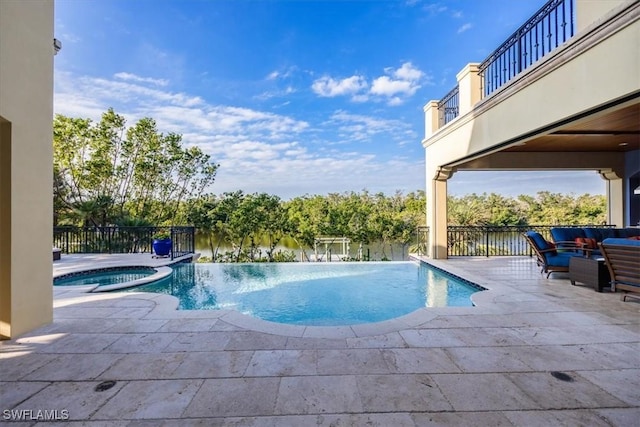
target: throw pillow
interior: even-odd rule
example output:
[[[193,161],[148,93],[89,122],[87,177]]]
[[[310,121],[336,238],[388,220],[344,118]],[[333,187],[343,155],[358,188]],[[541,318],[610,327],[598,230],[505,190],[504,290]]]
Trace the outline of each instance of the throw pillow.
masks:
[[[589,249],[597,249],[597,242],[595,238],[585,238],[579,237],[575,239],[575,243],[582,248]]]

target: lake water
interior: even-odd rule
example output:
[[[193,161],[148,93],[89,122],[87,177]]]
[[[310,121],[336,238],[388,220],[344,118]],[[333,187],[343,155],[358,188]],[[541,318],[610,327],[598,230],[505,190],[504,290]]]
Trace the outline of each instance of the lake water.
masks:
[[[363,256],[366,258],[368,254],[371,261],[377,261],[384,259],[395,261],[404,261],[408,259],[409,244],[404,247],[399,244],[388,244],[383,246],[381,242],[375,242],[368,245],[363,245]],[[293,251],[298,262],[301,258],[302,249],[296,243],[294,239],[285,236],[276,247],[276,251]],[[212,253],[209,244],[207,235],[202,233],[196,233],[195,241],[196,251],[203,256],[211,257]],[[358,254],[359,243],[351,242],[349,254],[351,258],[355,259]],[[342,253],[341,245],[336,243],[331,246],[331,251],[334,256]],[[232,245],[223,243],[218,251],[219,254],[229,251],[233,251]],[[260,243],[259,247],[262,251],[262,255],[266,257],[266,250],[269,244],[265,241]],[[313,256],[313,249],[306,249],[307,256]],[[324,244],[321,249],[319,247],[319,254],[324,255]],[[249,248],[247,243],[244,248]],[[218,244],[216,239],[214,245]]]

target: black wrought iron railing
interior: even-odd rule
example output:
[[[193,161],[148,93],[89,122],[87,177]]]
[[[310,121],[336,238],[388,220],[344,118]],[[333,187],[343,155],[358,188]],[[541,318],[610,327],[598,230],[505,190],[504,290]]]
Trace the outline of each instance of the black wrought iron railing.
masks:
[[[438,102],[439,128],[445,125],[454,119],[459,116],[459,86],[457,85],[453,89]]]
[[[171,226],[172,250],[172,259],[178,257],[190,254],[195,252],[195,227],[185,226]]]
[[[533,230],[538,232],[548,240],[553,240],[550,233],[551,228],[558,227],[573,227],[577,228],[591,227],[595,225],[525,225],[523,226],[447,226],[447,256],[532,256],[533,252],[523,236],[526,231]],[[428,255],[428,227],[419,227],[417,247],[423,251],[418,255]],[[616,225],[596,225],[600,228],[612,228]]]
[[[575,0],[550,0],[523,25],[517,30],[501,45],[483,61],[479,67],[482,85],[482,96],[486,97],[553,50],[565,42],[574,35],[575,22]]]
[[[128,227],[109,226],[105,227],[53,227],[53,242],[54,246],[61,249],[63,253],[152,253],[152,245],[155,234],[164,233],[171,235],[172,242],[171,259],[177,258],[195,252],[195,228],[190,226],[154,227]]]

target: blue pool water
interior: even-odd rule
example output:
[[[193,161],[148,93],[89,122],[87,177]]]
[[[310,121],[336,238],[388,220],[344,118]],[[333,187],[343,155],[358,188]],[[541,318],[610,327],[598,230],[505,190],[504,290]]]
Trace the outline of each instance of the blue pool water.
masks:
[[[53,286],[72,286],[96,284],[101,286],[117,284],[131,281],[150,276],[157,272],[151,268],[136,268],[134,269],[115,269],[96,272],[79,273],[54,279]]]
[[[179,297],[179,309],[232,309],[265,320],[287,324],[336,326],[383,321],[407,314],[421,307],[460,306],[472,306],[470,295],[480,290],[428,266],[409,262],[373,263],[342,263],[215,264],[182,264],[174,266],[174,275],[154,283],[138,287],[132,290],[164,293]]]

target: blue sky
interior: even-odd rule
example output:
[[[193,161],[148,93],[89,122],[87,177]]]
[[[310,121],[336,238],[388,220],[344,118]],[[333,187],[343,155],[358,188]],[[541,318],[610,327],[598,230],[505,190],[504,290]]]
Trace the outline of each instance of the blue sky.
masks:
[[[544,0],[356,1],[307,1],[103,0],[99,1],[55,0],[55,35],[64,45],[55,59],[55,113],[97,120],[111,106],[132,124],[141,117],[154,117],[161,131],[182,133],[186,145],[199,145],[221,167],[211,191],[218,194],[226,191],[265,192],[288,198],[300,195],[363,190],[388,192],[424,189],[424,151],[420,143],[424,135],[423,104],[446,94],[456,84],[455,75],[467,62],[480,62],[543,4]],[[594,172],[563,173],[546,171],[537,173],[507,172],[498,173],[470,172],[456,173],[449,182],[449,193],[460,195],[469,193],[534,194],[539,191],[604,194],[604,181]]]

